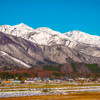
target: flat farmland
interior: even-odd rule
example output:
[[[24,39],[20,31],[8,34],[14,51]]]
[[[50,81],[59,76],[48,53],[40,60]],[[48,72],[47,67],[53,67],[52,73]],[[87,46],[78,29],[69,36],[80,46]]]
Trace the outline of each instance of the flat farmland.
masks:
[[[79,85],[73,84],[30,84],[16,85],[0,86],[0,100],[100,100],[100,84],[96,84],[92,83],[94,84]]]
[[[39,96],[35,96],[21,97],[16,97],[4,98],[0,98],[0,100],[100,100],[100,92],[85,92],[83,93],[76,93],[65,95],[53,95]]]

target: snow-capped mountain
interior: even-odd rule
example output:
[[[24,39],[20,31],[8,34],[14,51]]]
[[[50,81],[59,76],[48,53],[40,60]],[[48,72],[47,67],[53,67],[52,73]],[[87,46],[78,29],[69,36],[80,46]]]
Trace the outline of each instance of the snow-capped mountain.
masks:
[[[43,45],[51,45],[62,44],[72,48],[74,48],[79,44],[84,44],[91,45],[93,47],[95,46],[100,47],[100,37],[98,36],[90,35],[86,33],[80,31],[74,30],[76,31],[72,31],[62,34],[60,32],[54,31],[52,29],[45,27],[41,27],[36,29],[36,30],[22,23],[21,24],[12,26],[8,25],[1,25],[0,27],[0,31],[5,33],[8,34],[19,37],[23,38],[34,43],[40,44]]]
[[[61,32],[54,31],[48,28],[44,27],[41,27],[37,29],[27,35],[25,35],[29,37],[24,37],[27,39],[31,41],[32,42],[44,45],[51,45],[62,44],[66,45],[70,47],[73,47],[77,44],[68,37],[63,34],[59,33]]]
[[[34,29],[29,27],[26,25],[22,23],[21,24],[13,26],[8,25],[4,25],[0,26],[0,31],[5,33],[8,34],[19,37],[26,39],[34,43],[40,44],[43,45],[50,45],[63,44],[67,46],[72,48],[78,44],[72,40],[67,36],[63,34],[59,33],[61,32],[54,31],[49,28],[45,27],[36,28],[38,29],[34,30]]]
[[[75,62],[86,63],[96,63],[100,64],[100,57],[99,57],[88,55],[85,53],[79,52],[79,51],[72,48],[70,48],[64,45],[51,45],[53,46],[42,45],[36,44],[25,39],[10,35],[0,32],[0,64],[6,65],[9,64],[16,66],[24,67],[29,68],[35,65],[52,64],[62,64]],[[77,49],[79,48],[78,46]]]
[[[71,39],[77,42],[81,43],[90,44],[91,46],[95,46],[100,47],[100,37],[98,36],[88,34],[77,30],[73,30],[75,31],[71,31],[64,34],[69,37]]]
[[[57,63],[61,64],[75,62],[93,63],[97,63],[100,64],[100,37],[91,35],[78,31],[75,30],[75,31],[68,32],[64,34],[62,34],[59,32],[58,32],[46,27],[42,27],[35,29],[32,28],[22,23],[21,24],[12,26],[8,25],[1,25],[0,28],[0,60],[3,61],[20,66],[20,67],[23,66],[28,68],[32,66],[29,65],[37,65],[41,63],[44,64]]]
[[[11,35],[19,37],[23,37],[23,35],[27,34],[33,31],[34,29],[22,23],[21,24],[12,26],[8,25],[1,25],[0,27],[0,31]]]

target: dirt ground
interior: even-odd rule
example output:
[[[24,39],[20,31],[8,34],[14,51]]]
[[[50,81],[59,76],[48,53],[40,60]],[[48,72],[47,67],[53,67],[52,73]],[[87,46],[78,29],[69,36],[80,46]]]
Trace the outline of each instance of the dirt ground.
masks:
[[[54,95],[40,96],[36,96],[22,97],[18,97],[4,98],[0,98],[0,100],[100,100],[100,92],[94,92],[88,93],[84,92],[86,93],[75,93],[67,95]]]

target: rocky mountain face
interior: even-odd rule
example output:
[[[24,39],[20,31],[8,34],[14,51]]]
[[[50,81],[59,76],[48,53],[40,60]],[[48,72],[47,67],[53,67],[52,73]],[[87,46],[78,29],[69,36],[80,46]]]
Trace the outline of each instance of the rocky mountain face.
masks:
[[[21,24],[13,26],[5,25],[0,26],[0,31],[5,33],[8,34],[19,37],[23,38],[32,42],[35,43],[43,45],[49,45],[47,46],[51,45],[62,44],[69,46],[67,47],[74,47],[77,43],[73,41],[72,43],[72,41],[69,37],[63,34],[62,34],[59,32],[54,31],[46,27],[42,27],[38,28],[35,30],[27,26],[22,23]]]
[[[0,57],[5,61],[9,63],[16,64],[19,66],[23,66],[28,68],[32,66],[33,65],[51,64],[61,64],[75,62],[93,63],[100,63],[100,58],[98,57],[89,56],[77,51],[78,50],[75,50],[64,45],[54,45],[50,46],[44,45],[34,44],[36,43],[31,42],[19,37],[17,37],[10,35],[5,34],[1,32],[0,33]]]
[[[50,46],[59,44],[60,45],[64,45],[70,48],[77,50],[77,51],[85,54],[86,55],[97,57],[100,57],[100,38],[99,36],[95,36],[84,33],[76,30],[74,31],[68,32],[64,34],[62,34],[59,32],[51,30],[50,28],[44,27],[37,28],[36,30],[22,23],[21,24],[13,26],[7,25],[1,25],[0,27],[0,31],[5,33],[6,34],[12,35],[18,37],[20,37],[37,44]]]
[[[59,32],[54,31],[48,28],[42,27],[41,27],[37,29],[36,30],[22,23],[21,24],[13,26],[5,25],[1,25],[0,28],[0,57],[3,59],[0,59],[9,63],[15,64],[19,66],[23,66],[28,68],[34,66],[32,65],[51,64],[61,64],[74,62],[95,63],[100,63],[100,46],[99,48],[100,41],[100,37],[96,36],[92,36],[82,32],[76,31],[70,32],[63,34],[62,34]],[[92,39],[92,42],[89,41]]]

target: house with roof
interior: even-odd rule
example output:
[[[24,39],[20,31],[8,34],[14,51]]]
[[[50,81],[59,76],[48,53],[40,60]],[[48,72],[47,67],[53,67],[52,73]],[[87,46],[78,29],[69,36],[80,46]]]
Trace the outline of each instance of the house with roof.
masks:
[[[17,80],[11,81],[7,81],[5,80],[0,83],[3,85],[19,85],[20,83],[21,82]]]
[[[37,77],[33,78],[27,78],[24,82],[27,84],[32,84],[38,82],[43,82],[43,81],[40,76],[38,79]]]
[[[26,84],[33,84],[35,82],[34,78],[30,78],[28,79],[27,79],[23,82]]]
[[[25,82],[23,83],[28,84],[32,84],[36,82],[33,80],[25,80]]]
[[[11,81],[2,81],[1,84],[4,85],[11,85]]]

